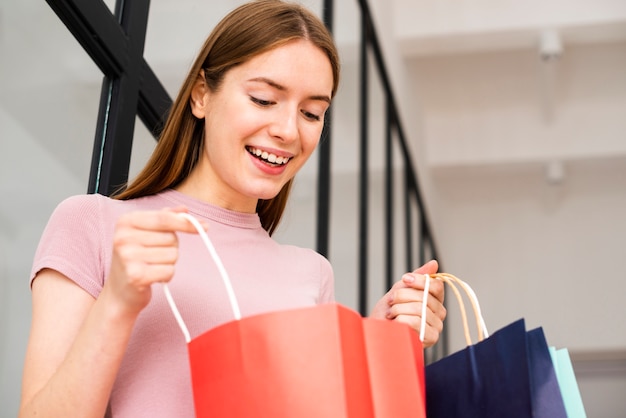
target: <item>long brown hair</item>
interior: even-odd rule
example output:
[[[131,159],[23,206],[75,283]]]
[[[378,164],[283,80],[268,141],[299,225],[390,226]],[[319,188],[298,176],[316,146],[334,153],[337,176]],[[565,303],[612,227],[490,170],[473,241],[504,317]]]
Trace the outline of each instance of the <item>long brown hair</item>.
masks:
[[[332,97],[336,93],[339,80],[339,57],[332,37],[321,20],[303,6],[278,0],[261,0],[247,3],[235,9],[219,22],[205,42],[190,70],[173,104],[154,152],[146,165],[130,185],[114,197],[124,200],[155,194],[178,185],[187,177],[198,162],[204,145],[204,119],[198,119],[191,113],[190,98],[193,87],[203,69],[208,87],[214,92],[219,88],[227,71],[246,62],[256,56],[293,40],[302,39],[310,41],[324,52],[329,58],[333,74]],[[263,227],[271,235],[278,225],[286,205],[293,180],[292,178],[283,187],[276,197],[258,201],[257,210]]]

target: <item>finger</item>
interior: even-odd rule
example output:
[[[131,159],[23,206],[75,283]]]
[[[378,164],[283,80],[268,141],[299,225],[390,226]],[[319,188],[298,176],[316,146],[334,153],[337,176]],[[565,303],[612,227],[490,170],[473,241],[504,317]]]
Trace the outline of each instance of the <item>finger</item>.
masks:
[[[422,343],[425,348],[429,347],[435,344],[438,340],[441,333],[442,327],[437,326],[433,326],[427,322],[424,333],[424,340]],[[407,324],[411,328],[417,332],[418,334],[421,333],[421,318],[417,316],[411,315],[398,315],[394,320],[394,321]]]
[[[134,263],[127,266],[127,272],[129,283],[133,286],[140,290],[157,282],[169,282],[172,278],[174,274],[174,264],[162,264]]]
[[[435,260],[431,260],[426,263],[417,269],[411,272],[405,274],[415,274],[419,275],[430,274],[435,274],[438,269],[438,262]],[[394,283],[394,284],[390,290],[399,288],[407,286],[401,281]]]
[[[130,264],[131,263],[162,264],[175,264],[179,255],[178,247],[174,246],[145,246],[135,245],[133,246],[127,246],[120,248],[117,252],[120,258]]]
[[[422,266],[417,269],[413,271],[413,273],[420,274],[433,274],[437,273],[438,269],[438,262],[435,260],[430,260]]]
[[[407,317],[412,316],[417,318],[417,319],[421,324],[422,302],[412,302],[408,303],[398,304],[389,308],[387,319],[395,319],[399,317]],[[428,306],[426,312],[426,323],[430,326],[439,331],[443,330],[443,322],[445,315],[442,317],[440,311],[434,310]]]
[[[427,279],[425,275],[413,273],[406,273],[401,280],[406,288],[410,288],[418,290],[424,290]],[[435,280],[428,278],[430,280],[429,289],[429,294],[441,302],[444,300],[445,287],[443,282],[439,280]]]
[[[119,218],[118,225],[121,228],[126,227],[151,231],[176,232],[185,232],[192,233],[197,232],[194,226],[185,218],[178,215],[184,209],[180,208],[171,209],[168,208],[156,211],[139,211],[126,214]],[[203,227],[207,227],[206,223],[204,223]]]
[[[422,303],[424,299],[424,291],[410,288],[396,289],[390,297],[389,307],[388,311],[393,312],[395,307],[416,302]],[[443,321],[445,319],[447,312],[445,307],[442,301],[435,297],[428,297],[427,308]],[[405,311],[397,311],[396,315],[400,313],[408,313]],[[421,315],[421,311],[418,311]]]
[[[175,232],[154,231],[131,228],[121,228],[115,233],[114,241],[116,245],[134,245],[151,247],[178,246],[178,238]]]

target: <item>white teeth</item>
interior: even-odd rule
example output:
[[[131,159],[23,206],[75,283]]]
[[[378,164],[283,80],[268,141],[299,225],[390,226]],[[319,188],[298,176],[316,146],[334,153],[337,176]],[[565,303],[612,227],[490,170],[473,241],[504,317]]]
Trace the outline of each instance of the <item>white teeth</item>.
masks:
[[[286,164],[290,159],[289,157],[275,156],[277,155],[251,147],[247,147],[247,150],[252,154],[270,163],[280,165]]]

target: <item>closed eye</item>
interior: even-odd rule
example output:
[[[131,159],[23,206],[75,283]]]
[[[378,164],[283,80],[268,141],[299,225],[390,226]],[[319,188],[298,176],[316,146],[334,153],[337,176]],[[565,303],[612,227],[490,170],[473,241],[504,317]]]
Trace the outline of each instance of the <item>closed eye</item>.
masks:
[[[250,100],[260,106],[265,107],[275,104],[275,102],[254,97],[255,96],[250,96]]]
[[[321,117],[320,116],[304,110],[302,110],[302,114],[308,119],[312,120],[313,121],[320,121]]]

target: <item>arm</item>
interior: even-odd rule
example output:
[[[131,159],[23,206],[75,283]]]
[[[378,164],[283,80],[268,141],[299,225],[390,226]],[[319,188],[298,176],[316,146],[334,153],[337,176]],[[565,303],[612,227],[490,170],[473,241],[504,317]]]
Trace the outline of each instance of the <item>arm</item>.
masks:
[[[109,303],[110,293],[105,288],[97,300],[60,273],[47,269],[38,274],[32,288],[33,312],[31,333],[25,359],[20,416],[82,416],[87,417],[104,416],[110,392],[134,323],[134,316],[126,314]]]
[[[99,297],[95,299],[62,274],[48,268],[38,273],[32,287],[33,315],[23,378],[20,417],[37,416],[65,416],[102,417],[105,413],[110,394],[137,316],[150,301],[152,283],[171,280],[178,252],[178,244],[175,232],[196,232],[190,223],[170,210],[138,212],[121,217],[115,229],[111,270]]]
[[[394,284],[390,290],[377,302],[372,312],[371,317],[382,319],[390,319],[405,323],[415,330],[420,332],[423,294],[425,282],[425,274],[435,274],[439,268],[437,262],[433,260],[414,271],[403,275],[402,279]],[[428,348],[436,343],[443,328],[443,322],[446,316],[446,309],[443,304],[444,298],[444,284],[438,280],[431,280],[427,305],[426,328],[423,345]]]

